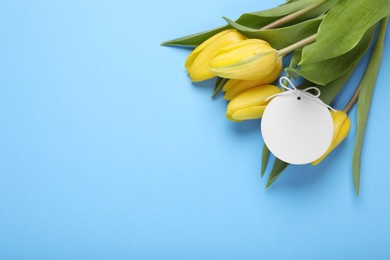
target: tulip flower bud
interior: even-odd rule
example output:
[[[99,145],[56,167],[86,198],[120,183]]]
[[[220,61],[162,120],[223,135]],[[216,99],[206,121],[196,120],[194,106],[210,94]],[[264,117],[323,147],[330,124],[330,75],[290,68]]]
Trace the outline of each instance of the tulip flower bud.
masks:
[[[192,81],[196,82],[209,79],[216,76],[210,70],[209,64],[215,52],[224,47],[231,44],[239,42],[246,39],[246,38],[234,29],[229,29],[218,33],[210,38],[194,49],[187,59],[185,65],[185,67]]]
[[[341,111],[331,111],[331,115],[333,120],[334,126],[334,132],[333,139],[332,139],[330,147],[328,149],[325,154],[318,159],[313,162],[312,161],[312,165],[316,165],[319,163],[334,149],[346,138],[350,129],[350,120],[345,112]]]
[[[217,51],[210,63],[211,71],[217,75],[224,78],[246,80],[259,80],[264,78],[271,74],[281,61],[277,50],[273,48],[265,41],[257,39],[250,39],[231,44]]]
[[[281,60],[279,60],[273,71],[265,77],[258,80],[243,80],[231,79],[227,81],[222,90],[225,92],[224,98],[227,100],[231,100],[231,99],[244,91],[253,87],[271,83],[279,76],[282,69],[282,64]]]
[[[231,120],[236,122],[244,120],[255,119],[261,118],[266,106],[270,102],[265,100],[269,97],[282,91],[277,87],[272,85],[264,85],[262,86],[258,86],[247,90],[238,95],[231,100],[227,106],[226,117]]]

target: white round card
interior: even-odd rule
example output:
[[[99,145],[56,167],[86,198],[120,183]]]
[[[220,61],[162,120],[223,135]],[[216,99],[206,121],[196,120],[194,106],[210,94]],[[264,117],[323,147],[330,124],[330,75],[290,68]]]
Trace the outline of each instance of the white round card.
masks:
[[[280,95],[273,98],[266,108],[262,117],[261,130],[265,144],[274,155],[281,160],[291,164],[305,164],[310,163],[321,157],[327,150],[331,144],[334,128],[332,118],[329,109],[304,95],[299,96],[293,93],[285,94],[287,95]]]

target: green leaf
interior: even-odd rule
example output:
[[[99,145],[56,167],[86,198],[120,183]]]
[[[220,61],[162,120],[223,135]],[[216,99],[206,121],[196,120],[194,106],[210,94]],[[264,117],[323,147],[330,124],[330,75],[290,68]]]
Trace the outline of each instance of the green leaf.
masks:
[[[301,59],[302,51],[302,49],[296,49],[293,53],[293,54],[290,61],[289,67],[285,68],[284,70],[285,70],[287,74],[286,76],[289,78],[293,77],[294,79],[298,79],[299,75],[298,73],[295,73],[295,70],[291,70],[291,74],[290,71],[290,69],[295,69],[298,65]],[[285,81],[284,83],[286,83]]]
[[[307,46],[303,50],[303,55],[301,64],[308,64],[333,58],[341,55],[349,51],[356,46],[366,31],[384,17],[388,16],[390,13],[390,5],[388,0],[376,0],[372,1],[354,0],[344,0],[339,2],[331,8],[320,26],[316,42]]]
[[[217,76],[216,79],[214,91],[215,91],[216,88],[217,90],[218,85],[221,83],[224,78],[220,77]]]
[[[262,163],[261,172],[261,176],[262,178],[265,172],[269,156],[269,152],[270,152],[267,146],[264,143],[263,147],[262,156]]]
[[[289,67],[292,68],[296,68],[298,65],[301,59],[302,55],[302,49],[299,49],[295,50],[292,56]]]
[[[366,126],[372,98],[375,85],[381,62],[384,46],[384,42],[386,30],[388,19],[388,17],[382,20],[380,31],[375,45],[363,77],[360,83],[361,89],[358,100],[357,123],[357,131],[354,149],[353,160],[353,176],[355,189],[357,196],[359,193],[360,173],[360,169],[362,149]]]
[[[300,62],[301,57],[302,49],[296,49],[293,53],[293,54],[291,58],[290,63],[288,68],[295,68],[297,67],[299,62]],[[296,79],[300,76],[297,74],[297,75],[293,77],[292,75],[287,72],[286,68],[285,70],[287,73],[286,77],[289,78],[294,77],[292,78]],[[284,87],[285,86],[287,86],[287,82],[285,79],[283,82]],[[283,87],[282,90],[283,91],[284,91]]]
[[[270,187],[275,180],[279,177],[284,170],[289,164],[277,158],[276,158],[274,163],[273,168],[269,176],[268,181],[266,185],[266,188]]]
[[[310,81],[320,85],[324,85],[338,78],[348,71],[354,64],[359,62],[371,45],[375,34],[375,24],[366,32],[358,44],[351,50],[346,53],[334,58],[329,59],[309,64],[305,63],[301,65],[299,70],[286,68],[286,72],[293,70],[295,74],[298,74]]]
[[[218,77],[217,78],[214,90],[211,98],[215,98],[222,89],[224,85],[225,85],[228,80],[229,79]]]
[[[216,34],[226,29],[230,29],[230,26],[223,26],[214,29],[186,36],[161,43],[162,46],[182,46],[195,47],[199,45],[206,40]]]
[[[315,86],[320,90],[321,94],[319,98],[324,102],[324,103],[329,104],[331,103],[342,89],[352,75],[354,71],[358,64],[359,63],[355,63],[353,67],[351,67],[349,71],[339,78],[333,81],[326,85],[322,86]]]
[[[302,0],[296,2],[288,3],[266,10],[256,12],[246,13],[240,16],[236,22],[242,25],[254,28],[260,28],[282,17],[302,9],[313,3],[323,1],[321,0]]]
[[[285,16],[293,13],[302,9],[306,8],[311,5],[315,5],[315,8],[303,14],[291,21],[286,24],[287,26],[291,25],[315,18],[327,12],[329,8],[336,4],[339,0],[300,0],[281,5],[275,8],[270,9],[262,11],[243,14],[236,22],[239,24],[257,29],[258,29],[276,20]],[[267,21],[267,17],[274,17],[272,21]],[[274,18],[279,17],[276,19]]]
[[[303,8],[312,3],[318,2],[323,0],[302,0],[300,1],[284,4],[274,8],[258,12],[248,13],[244,14],[239,17],[236,22],[244,26],[252,28],[259,28],[264,26],[276,20],[281,18],[286,15],[290,14]],[[181,46],[196,47],[207,39],[219,32],[232,27],[228,25],[220,27],[194,34],[179,38],[164,42],[160,45],[167,46]],[[304,20],[316,17],[317,16],[324,12],[324,8],[322,4],[318,9],[313,10],[294,21],[294,23]],[[335,1],[337,0],[330,0]]]
[[[317,2],[321,2],[323,0],[298,0],[300,1],[295,1],[290,3],[286,3],[273,8],[256,12],[252,12],[243,15],[252,15],[260,17],[271,17],[284,16],[299,10],[306,7],[310,4]]]
[[[230,25],[241,33],[245,36],[249,38],[255,38],[264,40],[268,42],[272,47],[277,49],[281,49],[294,43],[311,35],[316,33],[321,22],[324,17],[320,17],[289,26],[273,29],[264,29],[266,30],[258,29],[254,29],[240,24],[236,22],[232,21],[227,18],[224,18]]]

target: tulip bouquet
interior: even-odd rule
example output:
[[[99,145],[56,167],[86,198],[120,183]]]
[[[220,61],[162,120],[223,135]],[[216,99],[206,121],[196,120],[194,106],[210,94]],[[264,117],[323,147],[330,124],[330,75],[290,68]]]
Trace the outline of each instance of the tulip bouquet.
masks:
[[[298,88],[314,86],[321,91],[320,99],[326,104],[331,104],[351,76],[362,57],[373,45],[373,50],[360,83],[350,100],[343,109],[330,111],[334,128],[333,137],[327,152],[310,164],[315,165],[319,163],[347,137],[351,124],[347,114],[354,103],[358,102],[357,119],[357,134],[355,143],[352,167],[354,184],[357,195],[359,191],[360,165],[362,146],[371,101],[384,47],[384,41],[390,8],[390,0],[289,0],[284,4],[268,10],[243,14],[235,21],[225,18],[226,25],[210,30],[165,42],[161,45],[195,47],[184,64],[190,78],[194,82],[208,80],[215,77],[215,86],[212,98],[216,97],[220,92],[224,92],[224,98],[228,101],[226,117],[235,122],[261,118],[265,109],[270,101],[269,98],[283,91],[273,83],[282,75],[302,83]],[[268,179],[267,188],[275,181],[289,164],[277,158]],[[262,160],[261,177],[264,174],[269,154],[268,148],[264,144]],[[283,58],[286,65],[283,69]]]

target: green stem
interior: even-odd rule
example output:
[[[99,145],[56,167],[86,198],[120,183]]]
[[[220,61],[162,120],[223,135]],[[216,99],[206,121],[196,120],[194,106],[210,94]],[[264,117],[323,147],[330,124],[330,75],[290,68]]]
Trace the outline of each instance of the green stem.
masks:
[[[356,102],[358,99],[360,92],[361,88],[361,84],[360,83],[354,94],[349,101],[345,107],[344,106],[343,112],[348,113],[349,111]]]
[[[305,14],[314,9],[320,5],[324,3],[324,0],[320,1],[319,1],[302,9],[292,13],[277,20],[261,28],[261,30],[276,28],[289,22]]]
[[[317,34],[314,34],[310,36],[297,42],[282,49],[278,51],[279,55],[280,56],[282,57],[293,51],[309,44],[315,41],[317,36]]]

